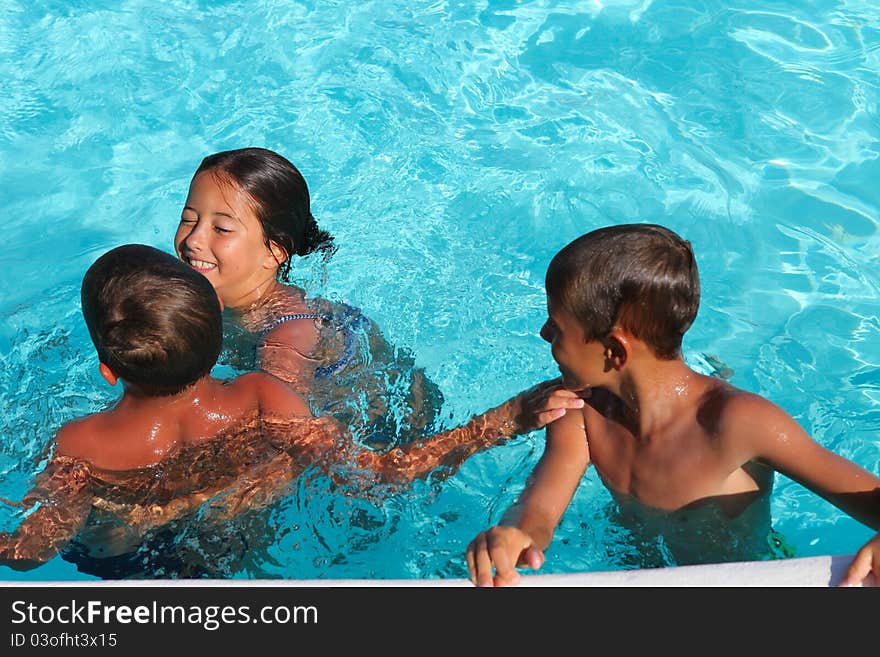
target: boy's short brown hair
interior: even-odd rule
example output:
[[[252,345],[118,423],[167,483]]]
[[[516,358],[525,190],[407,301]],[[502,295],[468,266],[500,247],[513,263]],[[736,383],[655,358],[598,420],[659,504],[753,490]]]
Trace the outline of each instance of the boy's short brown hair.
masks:
[[[603,339],[616,326],[623,328],[650,346],[658,358],[671,359],[679,356],[683,336],[693,323],[699,307],[700,289],[698,270],[690,243],[665,227],[652,224],[624,224],[601,228],[584,235],[564,247],[552,260],[546,273],[546,288],[549,299],[559,303],[581,323],[588,339]]]
[[[100,361],[126,382],[136,384],[144,393],[157,396],[175,394],[209,373],[219,356],[222,343],[222,318],[219,300],[210,282],[201,274],[171,255],[149,246],[132,244],[115,248],[100,257],[86,272],[81,287],[82,311]]]

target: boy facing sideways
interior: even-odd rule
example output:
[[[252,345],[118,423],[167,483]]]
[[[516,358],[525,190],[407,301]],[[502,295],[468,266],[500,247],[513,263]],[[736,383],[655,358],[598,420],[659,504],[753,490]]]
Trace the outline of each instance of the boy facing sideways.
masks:
[[[544,404],[553,394],[540,386],[472,419],[464,426],[384,454],[359,447],[333,418],[314,418],[304,400],[284,382],[264,372],[247,373],[228,382],[209,375],[220,353],[222,338],[221,302],[207,278],[176,258],[146,245],[125,245],[105,253],[88,269],[82,284],[82,311],[100,361],[100,374],[112,385],[122,380],[124,393],[114,408],[66,423],[58,430],[52,456],[20,506],[35,508],[12,534],[0,532],[0,564],[23,570],[45,563],[73,541],[80,553],[103,560],[133,551],[145,535],[222,494],[227,495],[214,514],[221,519],[270,500],[309,463],[346,462],[372,474],[366,481],[405,482],[443,466],[454,468],[475,451],[502,441],[505,437],[534,428],[523,422],[543,423],[558,413]],[[571,399],[555,398],[558,408],[573,403]]]
[[[621,519],[630,521],[635,535],[656,536],[678,564],[755,558],[756,536],[766,542],[774,470],[784,474],[867,525],[880,529],[880,478],[816,443],[785,411],[764,398],[688,368],[681,354],[681,342],[697,313],[701,288],[691,244],[664,227],[647,224],[608,226],[583,235],[562,249],[551,261],[545,278],[549,317],[541,331],[562,374],[562,386],[585,397],[584,408],[569,411],[547,426],[545,451],[526,482],[525,489],[496,526],[478,534],[465,551],[471,580],[479,586],[510,585],[518,582],[517,566],[540,567],[557,526],[590,463],[611,493]]]

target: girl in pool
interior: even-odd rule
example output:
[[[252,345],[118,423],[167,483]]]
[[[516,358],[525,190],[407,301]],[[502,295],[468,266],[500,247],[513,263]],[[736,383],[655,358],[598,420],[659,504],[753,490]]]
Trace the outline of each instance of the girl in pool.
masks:
[[[308,298],[306,291],[288,282],[293,258],[317,252],[328,258],[334,251],[333,237],[319,227],[311,213],[309,192],[303,176],[291,162],[273,151],[260,148],[246,148],[215,153],[205,157],[193,176],[174,241],[177,256],[208,278],[224,302],[228,321],[224,362],[240,369],[262,369],[285,381],[307,397],[316,413],[331,414],[347,425],[365,442],[404,442],[430,428],[443,401],[439,388],[418,369],[409,353],[392,348],[375,325],[356,308],[319,298]],[[361,408],[351,405],[360,398]]]

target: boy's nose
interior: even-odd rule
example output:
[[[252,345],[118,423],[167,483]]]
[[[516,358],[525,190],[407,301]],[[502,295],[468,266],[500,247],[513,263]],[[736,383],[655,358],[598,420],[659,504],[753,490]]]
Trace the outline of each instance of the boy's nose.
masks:
[[[552,329],[549,320],[544,323],[539,332],[541,338],[548,342],[548,343],[553,341]]]

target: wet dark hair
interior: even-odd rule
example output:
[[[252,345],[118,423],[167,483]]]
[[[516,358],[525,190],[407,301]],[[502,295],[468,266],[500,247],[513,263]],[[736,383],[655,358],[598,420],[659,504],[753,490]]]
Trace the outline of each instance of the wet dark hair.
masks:
[[[267,248],[274,242],[288,254],[285,261],[279,268],[279,278],[288,281],[292,255],[305,256],[318,250],[326,261],[335,250],[333,237],[326,231],[320,229],[310,210],[310,197],[306,182],[299,170],[286,158],[268,149],[252,147],[214,153],[204,158],[193,177],[205,171],[214,172],[232,181],[250,196],[254,203],[256,215],[262,226]]]
[[[115,248],[98,258],[86,272],[81,287],[82,312],[100,360],[126,382],[137,385],[145,394],[156,396],[176,394],[209,373],[220,354],[222,339],[222,315],[219,301],[211,283],[201,274],[171,255],[149,246],[132,244]]]
[[[583,235],[562,249],[551,261],[546,276],[546,288],[549,299],[560,304],[580,322],[588,339],[601,339],[607,336],[615,325],[625,329],[650,346],[658,358],[671,359],[679,356],[683,337],[696,318],[700,297],[700,285],[698,271],[691,244],[665,227],[652,224],[626,224],[602,228]]]

